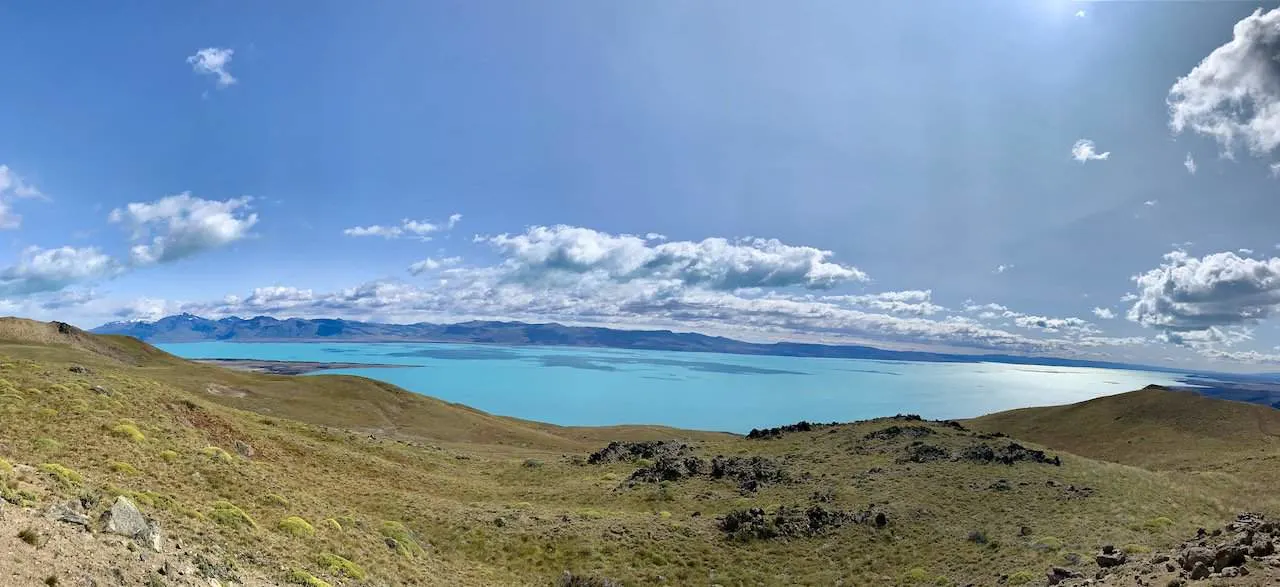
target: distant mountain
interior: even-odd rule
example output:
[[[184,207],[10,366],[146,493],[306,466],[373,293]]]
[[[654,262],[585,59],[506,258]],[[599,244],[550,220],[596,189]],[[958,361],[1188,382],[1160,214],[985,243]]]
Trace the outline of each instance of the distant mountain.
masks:
[[[734,354],[940,362],[996,362],[1016,364],[1113,368],[1138,368],[1163,371],[1173,370],[1102,361],[996,354],[973,355],[891,350],[859,345],[831,345],[789,342],[753,343],[694,333],[679,333],[666,330],[625,330],[595,327],[575,327],[552,323],[542,324],[496,321],[474,321],[452,324],[385,324],[333,319],[279,319],[263,316],[246,319],[231,317],[215,320],[184,313],[149,322],[112,322],[93,329],[93,333],[127,335],[149,343],[166,343],[212,341],[253,342],[314,341],[375,342],[437,342],[598,347],[650,350],[717,352]]]

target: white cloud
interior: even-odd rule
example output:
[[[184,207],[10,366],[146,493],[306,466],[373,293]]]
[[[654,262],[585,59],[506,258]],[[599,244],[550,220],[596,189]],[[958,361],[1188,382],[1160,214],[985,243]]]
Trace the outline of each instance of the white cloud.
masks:
[[[1084,10],[1078,10],[1074,15],[1078,18],[1084,18],[1086,15],[1086,11]]]
[[[1240,363],[1245,363],[1263,365],[1280,365],[1280,354],[1276,354],[1260,353],[1256,351],[1228,351],[1210,348],[1198,349],[1199,354],[1213,360]]]
[[[456,265],[462,262],[461,257],[454,256],[437,259],[433,258],[428,258],[414,263],[407,269],[411,274],[416,275]]]
[[[21,216],[13,212],[11,207],[13,199],[36,198],[44,198],[43,194],[34,186],[29,183],[7,165],[0,165],[0,229],[15,229],[21,225]]]
[[[1214,50],[1189,73],[1176,81],[1170,90],[1167,100],[1170,111],[1170,126],[1176,134],[1187,130],[1216,139],[1226,155],[1231,155],[1238,146],[1242,145],[1255,154],[1261,155],[1272,151],[1280,142],[1280,70],[1275,59],[1280,52],[1280,9],[1264,13],[1260,10],[1234,24],[1232,40]]]
[[[1001,264],[996,267],[995,273],[1000,274],[1012,269],[1016,266],[1012,264]]]
[[[1230,343],[1239,334],[1228,329],[1247,326],[1269,316],[1280,302],[1280,258],[1260,259],[1241,257],[1233,252],[1222,252],[1195,258],[1184,251],[1175,251],[1165,255],[1162,265],[1133,278],[1138,288],[1137,297],[1127,314],[1128,319],[1145,326],[1163,330],[1168,341],[1175,344],[1206,343]]]
[[[732,241],[721,238],[709,238],[698,242],[674,241],[655,244],[633,235],[614,235],[585,228],[560,225],[531,227],[525,233],[514,235],[505,234],[480,238],[507,256],[511,279],[530,282],[591,279],[625,282],[640,279],[669,280],[686,285],[726,291],[754,287],[777,287],[800,286],[810,289],[827,289],[843,282],[865,281],[869,278],[859,269],[830,261],[831,252],[811,247],[787,245],[775,239],[749,238]]]
[[[1197,165],[1192,156],[1191,153],[1188,152],[1183,162],[1184,166],[1189,173],[1193,175],[1197,172]]]
[[[1076,317],[1058,318],[1030,315],[1021,315],[1011,312],[1006,312],[1005,317],[1013,318],[1015,325],[1021,328],[1036,329],[1052,333],[1063,331],[1079,334],[1097,334],[1101,333],[1088,322]]]
[[[112,211],[108,217],[111,222],[126,225],[133,230],[132,240],[139,241],[150,239],[149,243],[134,245],[131,250],[131,260],[134,265],[146,265],[176,260],[243,239],[259,219],[256,213],[246,213],[251,197],[234,198],[223,201],[207,200],[192,196],[188,191],[147,203],[137,202]]]
[[[1110,308],[1094,307],[1092,311],[1094,315],[1101,319],[1107,319],[1107,320],[1115,318],[1115,313]]]
[[[1253,249],[1245,248],[1240,248],[1236,251],[1244,255],[1250,255],[1254,254],[1255,251]]]
[[[82,248],[64,247],[48,249],[32,246],[23,250],[18,263],[0,271],[0,295],[17,296],[35,293],[58,291],[76,282],[113,276],[122,271],[121,265],[94,247]]]
[[[216,84],[218,88],[224,88],[236,83],[237,79],[228,72],[227,68],[235,51],[228,48],[215,48],[211,47],[198,50],[195,54],[187,57],[187,63],[191,64],[194,71],[200,74],[212,75],[216,77]]]
[[[931,301],[932,290],[908,290],[906,291],[893,291],[874,294],[838,296],[825,296],[819,299],[823,301],[902,315],[930,316],[948,309]]]
[[[1083,163],[1093,160],[1106,160],[1110,157],[1110,152],[1097,152],[1096,147],[1093,141],[1088,139],[1080,139],[1073,144],[1071,151],[1072,158],[1079,162]]]
[[[1158,204],[1158,200],[1146,200],[1143,204],[1148,207],[1153,207],[1157,205]]]
[[[402,219],[399,225],[375,225],[351,227],[343,230],[343,235],[359,237],[372,236],[388,239],[409,238],[425,241],[431,240],[431,234],[445,230],[453,229],[462,219],[462,214],[452,214],[444,226],[425,220]]]

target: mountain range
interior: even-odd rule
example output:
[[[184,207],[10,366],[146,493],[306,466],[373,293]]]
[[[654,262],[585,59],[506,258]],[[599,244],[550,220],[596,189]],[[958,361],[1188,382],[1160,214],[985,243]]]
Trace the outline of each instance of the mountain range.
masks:
[[[185,313],[150,321],[111,322],[92,329],[93,333],[127,335],[152,344],[212,341],[244,342],[331,341],[360,342],[432,342],[595,347],[631,349],[728,353],[732,354],[938,362],[996,362],[1016,364],[1157,370],[1172,371],[1168,369],[1113,362],[1041,356],[1026,356],[1003,354],[964,354],[884,349],[861,345],[836,345],[792,342],[754,343],[716,336],[660,330],[628,330],[598,327],[567,326],[555,323],[528,323],[512,321],[473,321],[449,324],[420,323],[410,324],[392,324],[333,319],[276,318],[262,315],[246,319],[234,316],[215,320]]]

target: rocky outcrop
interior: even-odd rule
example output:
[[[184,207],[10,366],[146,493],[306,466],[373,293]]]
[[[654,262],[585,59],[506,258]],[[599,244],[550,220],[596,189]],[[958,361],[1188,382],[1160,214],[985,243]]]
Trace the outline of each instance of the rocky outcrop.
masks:
[[[609,443],[606,447],[589,455],[586,463],[594,465],[621,462],[634,462],[641,459],[655,460],[661,457],[677,457],[687,454],[692,451],[687,444],[671,441],[657,441],[623,442],[614,441]]]
[[[1060,457],[1054,456],[1050,457],[1043,451],[1027,448],[1015,442],[1010,442],[1006,444],[993,446],[986,443],[972,445],[960,451],[957,460],[977,463],[1013,465],[1018,462],[1027,462],[1047,464],[1057,466],[1061,465]]]
[[[864,440],[894,440],[902,437],[916,439],[936,433],[931,427],[920,425],[892,425],[892,426],[871,432],[863,436]]]
[[[881,529],[888,524],[888,517],[885,513],[869,509],[859,512],[850,512],[825,508],[820,505],[812,505],[807,508],[780,506],[770,514],[760,507],[734,511],[720,518],[718,526],[730,539],[742,541],[813,537],[823,535],[834,529],[850,524],[867,524]]]
[[[747,439],[774,439],[782,437],[785,433],[804,432],[809,432],[818,429],[832,427],[838,424],[834,422],[830,423],[812,423],[805,421],[801,421],[793,424],[763,429],[757,429],[753,428],[747,435]]]
[[[1127,562],[1127,556],[1124,552],[1120,551],[1111,545],[1106,545],[1102,547],[1101,552],[1095,558],[1095,562],[1103,569],[1122,565]]]
[[[712,459],[710,474],[712,478],[720,479],[727,478],[736,481],[740,490],[744,492],[754,492],[762,485],[786,482],[790,477],[776,460],[761,456],[743,457],[727,457],[717,456]]]

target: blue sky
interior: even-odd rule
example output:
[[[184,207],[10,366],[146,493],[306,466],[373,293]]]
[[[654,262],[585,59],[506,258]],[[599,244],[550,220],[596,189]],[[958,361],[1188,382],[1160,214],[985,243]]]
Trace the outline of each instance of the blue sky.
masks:
[[[402,322],[499,318],[694,330],[755,340],[788,339],[870,343],[892,347],[1052,354],[1260,371],[1280,363],[1280,332],[1271,316],[1280,302],[1279,166],[1280,156],[1280,13],[1247,3],[998,2],[622,2],[156,3],[84,8],[73,14],[37,2],[0,7],[0,49],[13,56],[0,97],[0,312],[91,325],[185,311],[206,315],[332,316]]]

